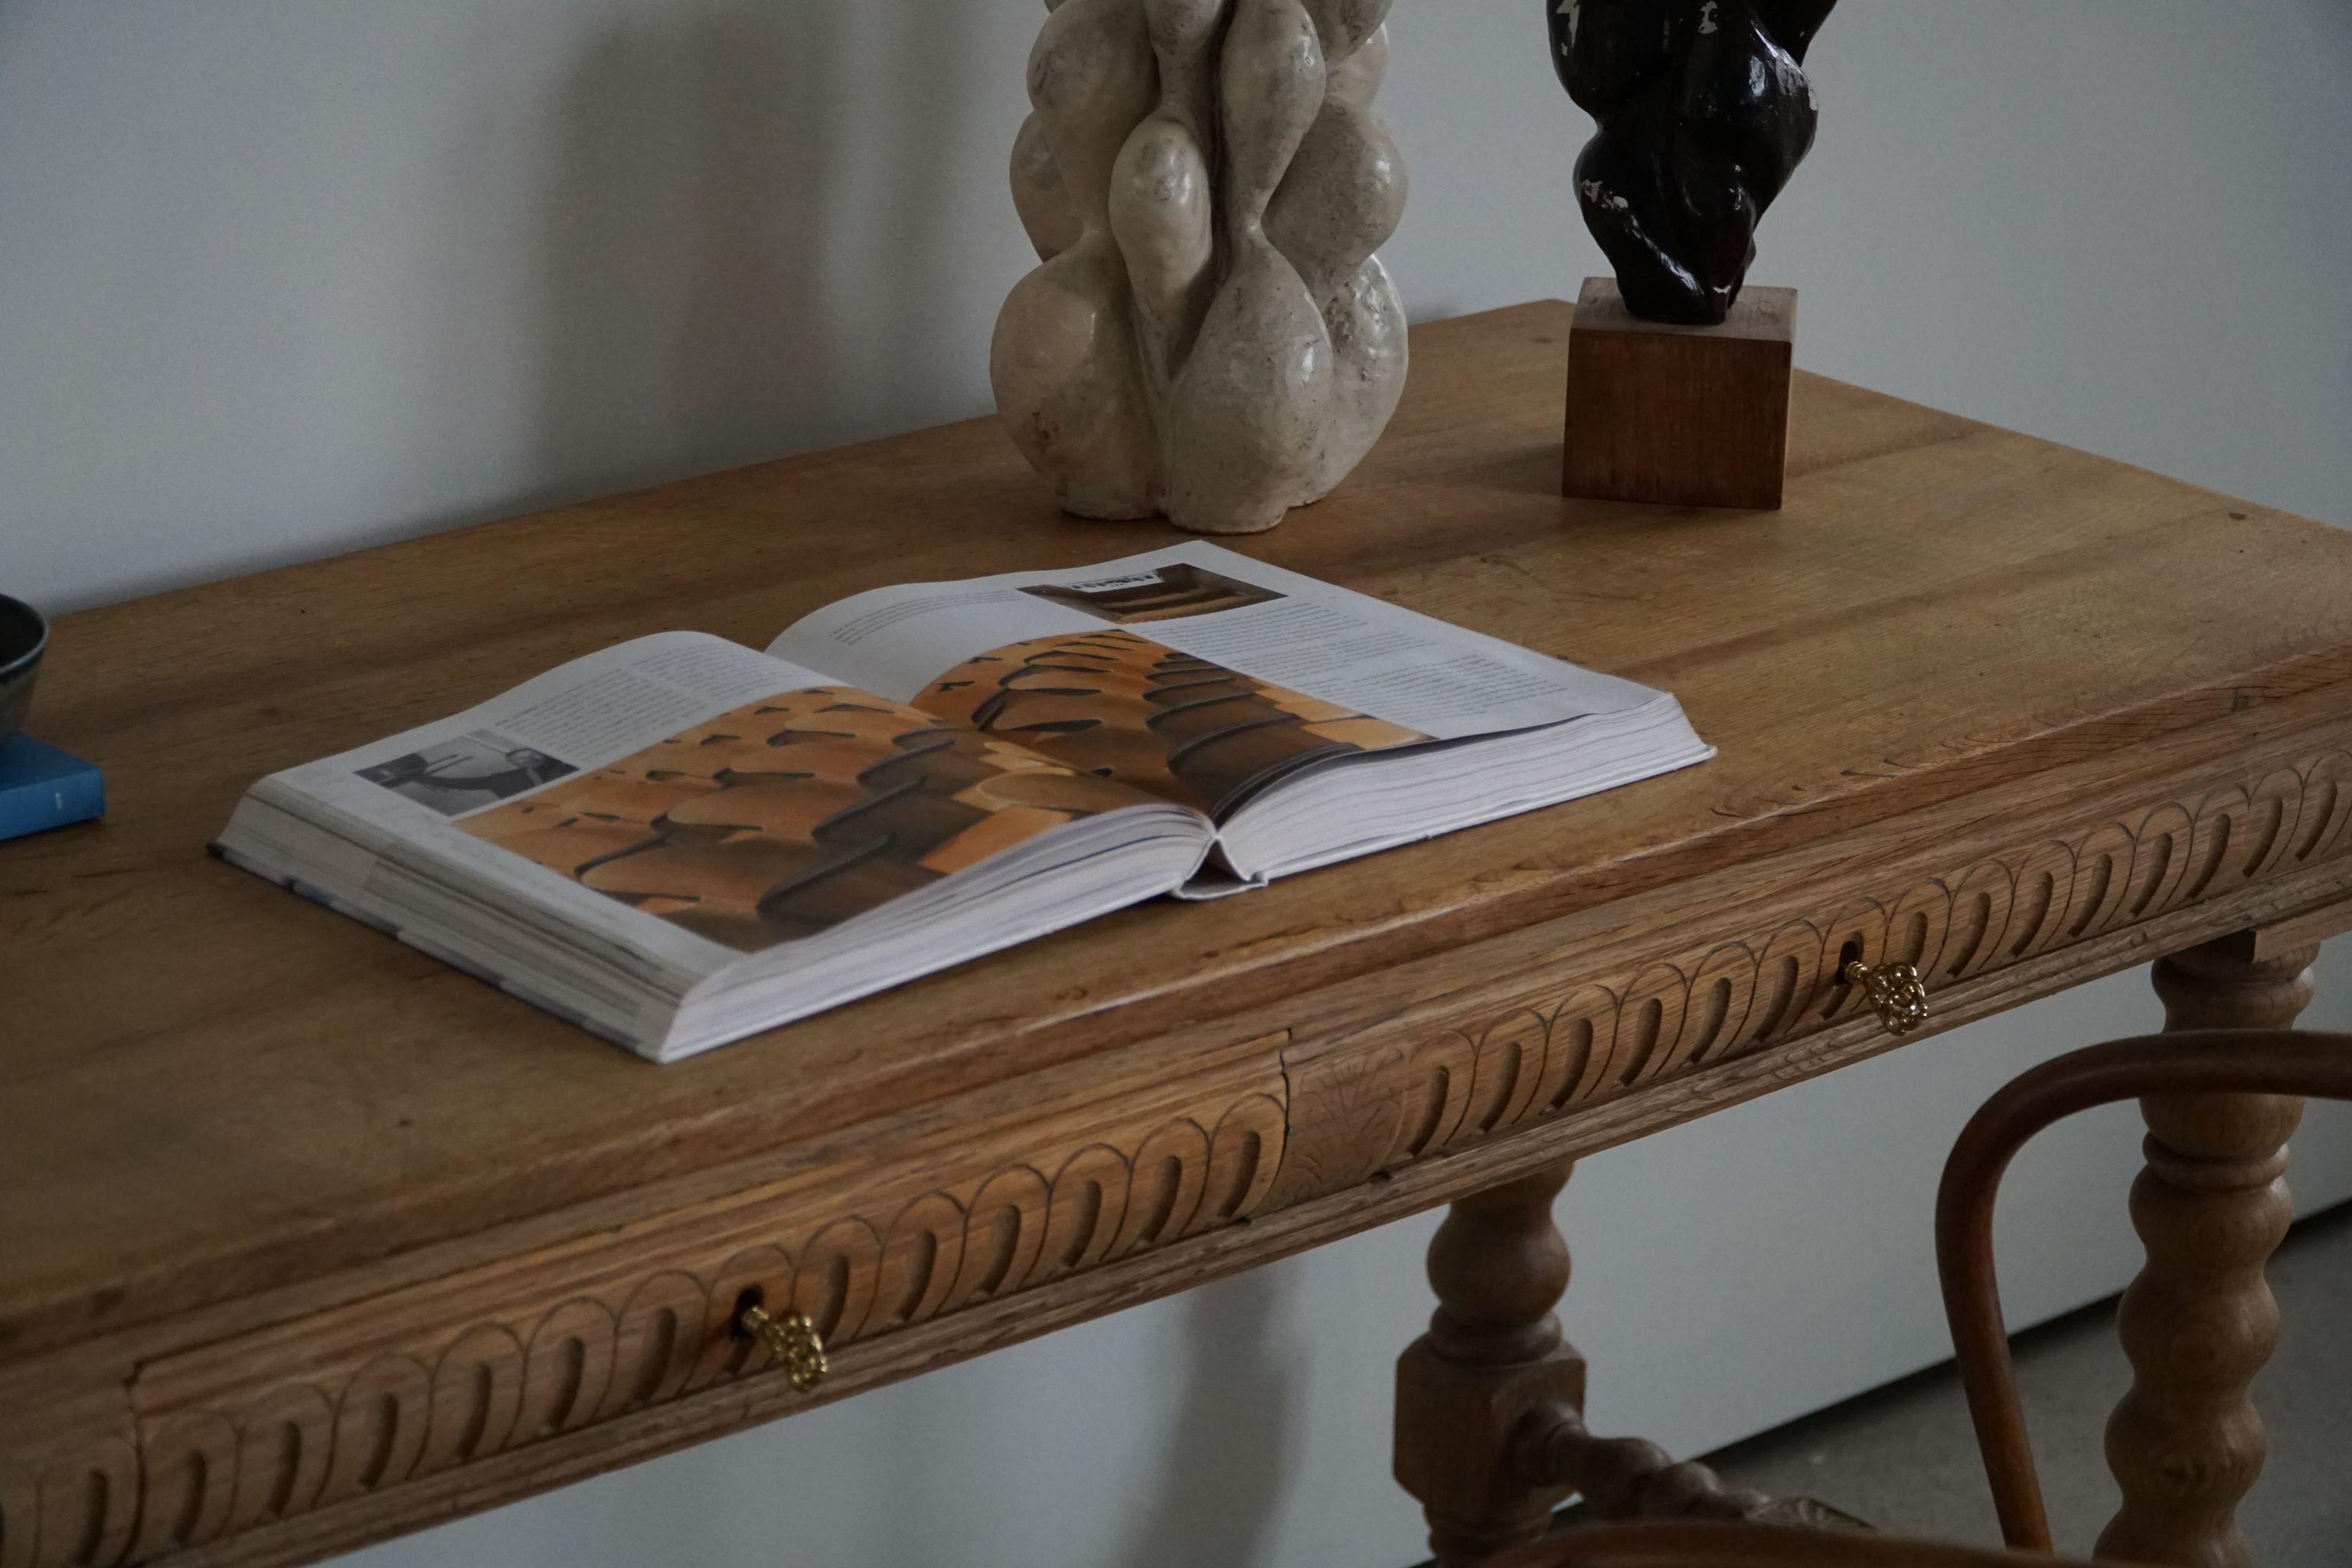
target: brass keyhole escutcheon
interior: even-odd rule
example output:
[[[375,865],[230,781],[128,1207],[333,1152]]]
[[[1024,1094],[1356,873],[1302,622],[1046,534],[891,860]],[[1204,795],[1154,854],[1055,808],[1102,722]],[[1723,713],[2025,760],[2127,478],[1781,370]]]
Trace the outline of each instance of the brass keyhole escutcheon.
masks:
[[[823,1339],[807,1318],[796,1310],[788,1309],[780,1314],[771,1314],[763,1305],[755,1302],[744,1307],[738,1317],[742,1331],[764,1342],[797,1392],[807,1393],[814,1389],[825,1376],[829,1366]]]
[[[1898,1037],[1909,1034],[1928,1021],[1930,1011],[1926,985],[1916,967],[1907,963],[1866,965],[1857,960],[1847,963],[1842,978],[1861,991],[1888,1033]]]

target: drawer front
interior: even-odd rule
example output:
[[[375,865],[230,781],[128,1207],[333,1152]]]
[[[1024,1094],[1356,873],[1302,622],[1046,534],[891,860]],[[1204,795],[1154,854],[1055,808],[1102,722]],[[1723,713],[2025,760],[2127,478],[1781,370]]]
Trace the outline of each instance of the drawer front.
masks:
[[[1286,1110],[1276,1039],[1240,1048],[1223,1075],[1076,1107],[1006,1106],[979,1123],[898,1130],[888,1154],[867,1160],[854,1143],[826,1150],[811,1174],[157,1361],[141,1371],[134,1393],[143,1483],[136,1532],[101,1560],[141,1562],[381,1495],[386,1490],[765,1374],[783,1383],[767,1349],[734,1328],[746,1294],[803,1311],[834,1351],[987,1306],[1075,1274],[1247,1218],[1262,1205],[1280,1163]],[[80,1562],[43,1547],[34,1563]]]
[[[1640,899],[1444,957],[1399,966],[1352,994],[1293,1019],[1291,1137],[1269,1208],[1287,1207],[1353,1187],[1376,1175],[1772,1051],[1871,1014],[1864,995],[1843,977],[1846,963],[1914,965],[1929,995],[1983,996],[2012,968],[2042,967],[2192,918],[2200,908],[2238,913],[2266,887],[2297,888],[2352,864],[2352,745],[2339,723],[2324,735],[2251,746],[2189,783],[2070,796],[2049,781],[2005,813],[1979,800],[1886,826],[1874,856],[1862,832],[1831,853],[1727,869],[1709,897],[1687,885],[1647,904]]]

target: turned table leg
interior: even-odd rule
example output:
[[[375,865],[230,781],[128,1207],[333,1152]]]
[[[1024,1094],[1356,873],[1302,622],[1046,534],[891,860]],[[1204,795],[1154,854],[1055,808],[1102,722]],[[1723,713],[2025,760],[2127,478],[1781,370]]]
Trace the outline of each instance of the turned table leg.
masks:
[[[1564,1407],[1582,1409],[1585,1363],[1566,1342],[1553,1310],[1566,1290],[1571,1270],[1568,1249],[1552,1218],[1552,1205],[1573,1167],[1563,1165],[1457,1202],[1434,1237],[1427,1264],[1439,1303],[1428,1332],[1406,1351],[1398,1366],[1395,1446],[1395,1478],[1423,1505],[1440,1568],[1470,1568],[1507,1548],[1540,1538],[1569,1488],[1527,1484],[1511,1460],[1515,1432],[1531,1411]]]
[[[2202,1568],[2248,1568],[2253,1560],[2234,1512],[2263,1466],[2268,1440],[2249,1389],[2276,1346],[2280,1317],[2263,1269],[2292,1220],[2284,1147],[2303,1111],[2298,1098],[2250,1095],[2173,1095],[2144,1099],[2147,1164],[2131,1193],[2131,1216],[2146,1247],[2147,1264],[2123,1298],[2117,1330],[2136,1373],[2133,1386],[2108,1423],[2106,1449],[2124,1502],[2096,1546],[2101,1557]],[[2251,935],[2241,933],[2158,962],[2154,974],[2170,1029],[2289,1028],[2311,999],[2313,947],[2257,960]]]

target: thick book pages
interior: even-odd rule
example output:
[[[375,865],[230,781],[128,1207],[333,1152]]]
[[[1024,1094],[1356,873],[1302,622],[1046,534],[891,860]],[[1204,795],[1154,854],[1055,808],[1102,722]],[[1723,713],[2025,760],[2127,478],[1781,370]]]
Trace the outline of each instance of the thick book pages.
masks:
[[[656,1060],[675,1059],[1164,893],[1205,898],[1685,766],[1711,755],[1670,698],[1201,543],[1091,568],[882,589],[828,606],[784,631],[766,653],[689,631],[644,638],[579,659],[453,718],[261,781],[243,801],[215,847],[221,854]]]

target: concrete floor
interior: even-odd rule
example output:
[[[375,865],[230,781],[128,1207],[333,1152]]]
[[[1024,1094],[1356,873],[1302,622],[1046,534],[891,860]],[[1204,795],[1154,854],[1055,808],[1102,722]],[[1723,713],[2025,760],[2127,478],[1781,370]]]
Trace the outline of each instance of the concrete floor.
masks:
[[[2352,1207],[2303,1221],[2273,1261],[2270,1276],[2286,1321],[2282,1348],[2254,1390],[2273,1439],[2270,1462],[2240,1514],[2263,1568],[2343,1568],[2352,1562]],[[1994,1544],[2000,1542],[1958,1379],[1948,1366],[1929,1371],[1712,1456],[1709,1460],[1731,1481],[1778,1496],[1811,1495],[1857,1514],[1889,1533]],[[2105,1420],[2129,1383],[2129,1368],[2114,1339],[2111,1302],[2033,1331],[2017,1342],[2020,1380],[2058,1546],[2066,1552],[2086,1553],[2117,1501],[2101,1451]]]

